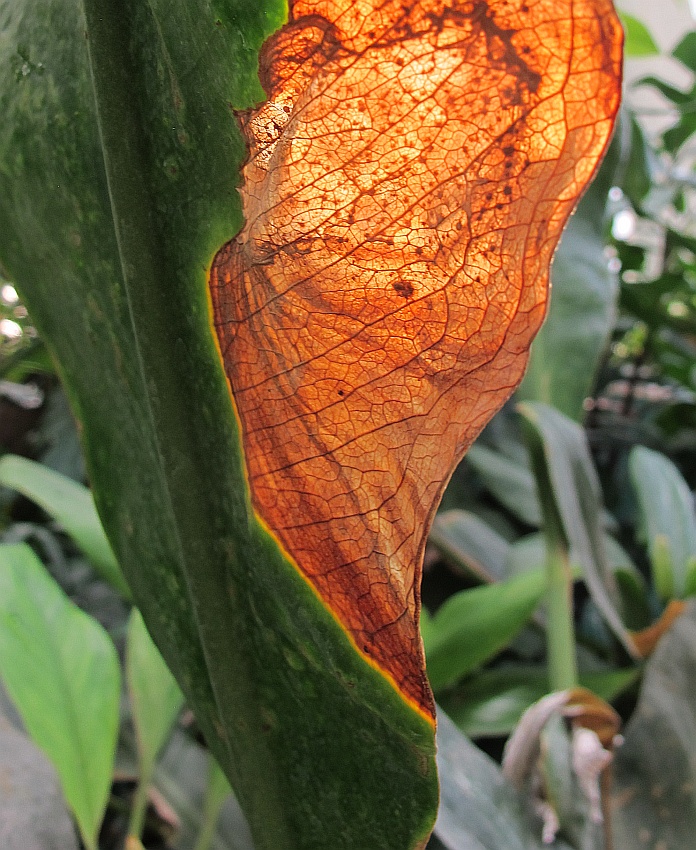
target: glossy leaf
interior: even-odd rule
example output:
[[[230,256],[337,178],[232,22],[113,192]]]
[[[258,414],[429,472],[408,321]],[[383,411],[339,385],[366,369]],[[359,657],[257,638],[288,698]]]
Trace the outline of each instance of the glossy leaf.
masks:
[[[685,595],[689,573],[696,561],[696,514],[694,510],[694,498],[685,480],[675,465],[664,455],[641,446],[632,448],[629,459],[631,479],[639,506],[641,530],[649,548],[656,588],[664,600]]]
[[[637,707],[623,733],[625,741],[616,754],[612,800],[612,823],[615,847],[638,847],[647,835],[653,847],[686,848],[691,847],[696,829],[696,797],[694,790],[696,779],[696,704],[694,697],[696,686],[696,609],[692,601],[687,610],[662,639],[647,664]]]
[[[86,847],[96,850],[97,837],[110,790],[119,716],[120,674],[115,648],[102,627],[68,600],[28,546],[0,545],[0,675],[30,735],[48,756],[57,770],[66,799],[74,814]]]
[[[90,492],[87,488],[43,465],[22,457],[6,454],[0,461],[0,483],[19,492],[39,505],[62,526],[74,540],[100,575],[128,599],[130,592],[103,529]]]
[[[423,636],[431,685],[435,691],[453,683],[502,650],[529,619],[539,603],[546,588],[544,571],[537,571],[502,583],[461,591],[448,599],[432,618]]]

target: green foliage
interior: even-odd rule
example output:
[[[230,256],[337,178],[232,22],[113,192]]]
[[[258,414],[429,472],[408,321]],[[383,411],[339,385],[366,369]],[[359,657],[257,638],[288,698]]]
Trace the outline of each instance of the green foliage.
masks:
[[[449,598],[422,630],[426,652],[428,673],[432,688],[436,691],[454,683],[503,649],[529,619],[539,603],[545,589],[545,575],[538,571],[504,582],[460,592]]]
[[[624,28],[625,38],[625,51],[627,56],[632,57],[644,57],[658,54],[659,50],[654,41],[650,32],[644,24],[638,19],[633,16],[626,13],[620,13],[620,17]]]
[[[34,501],[56,520],[75,541],[100,575],[125,597],[129,599],[130,593],[99,519],[91,492],[85,487],[39,463],[18,456],[6,455],[0,461],[0,484],[15,490]]]
[[[76,607],[46,573],[41,563],[26,545],[0,545],[0,675],[31,736],[50,758],[58,772],[66,799],[75,816],[87,850],[95,850],[100,826],[111,786],[118,722],[119,694],[119,669],[115,650],[108,635],[93,619]]]

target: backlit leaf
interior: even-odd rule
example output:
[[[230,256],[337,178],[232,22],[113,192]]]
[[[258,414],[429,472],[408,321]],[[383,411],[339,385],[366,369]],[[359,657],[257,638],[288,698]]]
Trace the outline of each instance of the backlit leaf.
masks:
[[[609,0],[513,0],[507,3],[374,0],[291,0],[289,24],[265,44],[260,71],[269,101],[241,118],[250,150],[242,192],[246,224],[238,237],[221,248],[211,268],[211,287],[216,328],[244,437],[251,495],[257,512],[350,633],[359,649],[395,679],[405,696],[430,715],[434,711],[424,674],[417,627],[419,572],[427,529],[444,484],[468,445],[521,379],[529,345],[545,313],[549,263],[562,228],[605,148],[619,100],[620,28]]]

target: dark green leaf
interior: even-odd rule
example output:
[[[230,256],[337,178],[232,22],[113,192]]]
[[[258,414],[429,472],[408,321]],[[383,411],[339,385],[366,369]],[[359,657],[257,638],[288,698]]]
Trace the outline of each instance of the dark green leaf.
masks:
[[[110,790],[118,724],[120,676],[116,652],[110,639],[99,624],[75,606],[49,576],[32,551],[25,544],[0,546],[0,673],[30,735],[51,759],[59,775],[65,796],[76,817],[84,843],[91,850],[96,850],[98,833]]]
[[[692,71],[696,72],[696,32],[689,32],[675,48],[671,53],[674,57],[685,65]]]
[[[256,518],[249,500],[237,423],[211,327],[206,273],[215,254],[240,228],[239,166],[247,153],[233,112],[264,98],[257,76],[259,47],[287,14],[283,0],[221,0],[213,5],[203,0],[0,0],[0,223],[2,263],[20,288],[41,336],[51,345],[79,420],[95,502],[110,541],[145,620],[249,818],[257,850],[314,850],[331,846],[401,849],[419,844],[432,824],[437,796],[433,728],[355,648],[340,625]]]

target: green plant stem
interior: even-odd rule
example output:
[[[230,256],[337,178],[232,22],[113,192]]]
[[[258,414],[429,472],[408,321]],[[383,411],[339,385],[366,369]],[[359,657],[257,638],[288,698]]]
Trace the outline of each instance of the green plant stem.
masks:
[[[573,576],[567,552],[562,546],[553,546],[548,538],[549,549],[546,562],[547,578],[547,646],[549,677],[552,692],[577,687],[578,681],[573,613]]]
[[[148,790],[150,785],[151,771],[142,772],[136,787],[132,803],[128,829],[128,835],[140,838],[142,834],[147,809],[148,799]]]
[[[222,807],[230,792],[230,786],[216,761],[210,756],[209,778],[205,796],[201,827],[194,850],[207,850],[211,847]]]

